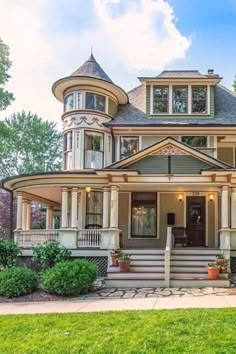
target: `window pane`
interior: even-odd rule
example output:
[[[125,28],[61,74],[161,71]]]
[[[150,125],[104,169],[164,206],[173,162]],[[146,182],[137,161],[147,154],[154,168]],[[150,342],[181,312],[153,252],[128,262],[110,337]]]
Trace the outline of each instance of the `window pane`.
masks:
[[[92,93],[86,93],[86,109],[91,109],[100,111],[105,112],[105,98],[104,96]]]
[[[103,152],[87,150],[85,152],[85,168],[99,169],[103,167]]]
[[[66,151],[67,149],[67,133],[64,134],[63,143],[63,150]]]
[[[153,113],[168,113],[168,100],[169,88],[167,87],[162,87],[154,86],[153,91]]]
[[[187,113],[188,92],[188,88],[186,87],[173,87],[173,112],[176,113]]]
[[[182,136],[182,142],[189,145],[193,147],[207,147],[207,137],[205,136]]]
[[[135,153],[139,150],[139,138],[137,137],[121,137],[120,140],[120,158],[124,158],[129,156]]]
[[[88,132],[87,130],[86,135],[86,150],[101,151],[103,151],[103,134],[101,134],[94,132]]]
[[[69,144],[68,149],[71,150],[72,150],[72,132],[70,132],[68,133],[69,137]]]
[[[102,226],[103,203],[103,193],[101,192],[89,192],[91,193],[87,194],[86,213],[86,224],[89,225],[93,224]]]
[[[157,218],[156,199],[156,193],[133,193],[132,196],[131,228],[132,228],[131,237],[156,237]]]
[[[74,108],[74,94],[70,94],[66,96],[64,101],[65,111],[73,110]]]
[[[207,87],[205,86],[200,86],[194,87],[193,85],[192,90],[192,112],[195,113],[207,113]]]

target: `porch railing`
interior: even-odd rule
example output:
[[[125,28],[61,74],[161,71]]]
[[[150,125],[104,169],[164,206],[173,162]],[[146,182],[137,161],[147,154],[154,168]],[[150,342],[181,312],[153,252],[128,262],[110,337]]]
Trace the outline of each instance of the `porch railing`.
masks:
[[[96,248],[101,246],[101,230],[99,229],[82,229],[78,231],[77,240],[77,247],[81,247]]]
[[[19,246],[23,248],[30,248],[35,245],[44,243],[45,242],[58,241],[59,239],[59,232],[56,230],[29,230],[25,231],[21,231],[16,233],[15,237],[15,241],[18,242]]]

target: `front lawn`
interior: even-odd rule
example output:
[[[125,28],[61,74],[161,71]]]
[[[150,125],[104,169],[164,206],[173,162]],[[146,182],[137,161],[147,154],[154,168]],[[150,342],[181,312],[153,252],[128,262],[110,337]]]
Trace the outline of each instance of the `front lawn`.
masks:
[[[182,310],[138,311],[65,314],[31,315],[12,315],[0,317],[0,353],[18,353],[58,353],[84,353],[88,354],[103,353],[131,353],[135,354],[142,353],[189,353],[207,353],[211,354],[218,353],[236,353],[236,309],[188,309]]]

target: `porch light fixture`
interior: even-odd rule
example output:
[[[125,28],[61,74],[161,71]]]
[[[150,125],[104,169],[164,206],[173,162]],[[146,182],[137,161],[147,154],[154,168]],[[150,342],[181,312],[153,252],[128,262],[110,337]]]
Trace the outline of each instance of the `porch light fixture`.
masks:
[[[86,192],[89,193],[91,192],[91,187],[86,187]]]
[[[213,194],[210,194],[209,196],[209,200],[211,203],[214,199],[214,198]]]
[[[183,195],[181,193],[178,197],[178,201],[181,202],[183,201]]]

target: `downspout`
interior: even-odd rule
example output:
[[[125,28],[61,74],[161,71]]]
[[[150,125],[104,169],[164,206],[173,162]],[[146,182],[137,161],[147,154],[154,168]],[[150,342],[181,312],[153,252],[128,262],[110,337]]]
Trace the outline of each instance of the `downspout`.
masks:
[[[0,188],[10,193],[10,210],[9,227],[10,239],[14,240],[13,229],[13,198],[14,200],[13,195],[13,191],[5,187],[2,181],[0,181]]]

